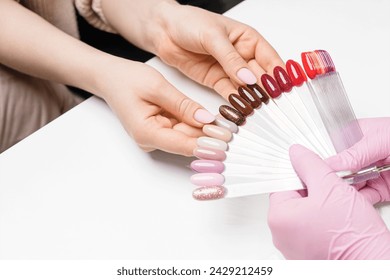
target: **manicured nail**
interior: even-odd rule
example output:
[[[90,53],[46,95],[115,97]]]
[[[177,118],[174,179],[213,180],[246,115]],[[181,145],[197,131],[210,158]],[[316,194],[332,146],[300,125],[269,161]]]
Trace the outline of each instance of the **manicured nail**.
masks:
[[[332,59],[331,58],[328,52],[324,50],[316,50],[315,53],[321,58],[323,66],[324,66],[324,72],[327,73],[333,72],[336,71],[335,66]]]
[[[230,94],[228,98],[229,102],[233,105],[233,107],[239,111],[245,116],[252,114],[253,110],[253,109],[249,103],[244,99],[240,96],[236,94]]]
[[[226,189],[222,186],[212,186],[208,187],[202,187],[198,188],[193,191],[193,197],[194,199],[203,201],[207,200],[211,200],[220,199],[224,197],[226,193]]]
[[[291,91],[293,86],[292,82],[286,71],[281,67],[280,66],[276,66],[274,69],[273,74],[274,72],[274,76],[279,86],[282,91],[287,93]]]
[[[238,89],[238,91],[239,95],[249,103],[250,103],[251,107],[255,109],[260,107],[261,103],[261,100],[258,95],[253,92],[251,91],[253,90],[249,90],[244,87],[240,86]]]
[[[195,156],[201,159],[210,160],[223,161],[226,159],[226,155],[224,151],[213,149],[201,147],[196,147],[193,152],[194,156]]]
[[[232,136],[232,134],[228,129],[224,128],[214,125],[206,125],[203,127],[203,131],[207,136],[224,141],[224,142],[228,142],[231,140]]]
[[[216,117],[215,124],[220,127],[225,128],[232,132],[232,133],[236,133],[238,130],[238,126],[234,123],[226,119],[222,116],[221,115],[217,115]]]
[[[198,146],[206,148],[209,148],[217,150],[226,151],[228,146],[227,143],[218,139],[216,139],[209,137],[202,136],[197,139],[197,142]]]
[[[272,98],[276,98],[280,96],[281,92],[281,90],[277,83],[271,76],[267,74],[263,74],[261,77],[261,79],[263,86],[267,92]]]
[[[286,67],[288,74],[291,79],[293,85],[298,87],[302,85],[303,83],[307,81],[307,78],[300,64],[293,60],[288,60],[286,63]]]
[[[257,79],[255,75],[247,68],[242,68],[237,72],[237,76],[243,83],[251,85],[251,84],[255,84],[257,81]]]
[[[239,126],[243,124],[245,121],[245,117],[237,110],[236,109],[226,105],[223,105],[219,107],[219,110],[220,114],[228,120],[233,122],[234,123]]]
[[[218,173],[198,173],[193,175],[192,175],[190,179],[191,183],[198,186],[210,186],[221,185],[223,184],[225,180],[224,176]]]
[[[199,122],[205,124],[213,122],[215,120],[215,116],[206,110],[204,109],[198,109],[194,114],[194,119]]]
[[[202,173],[222,173],[224,170],[224,165],[221,161],[209,160],[196,160],[191,163],[191,167],[194,171]]]
[[[264,104],[268,104],[270,98],[266,91],[257,84],[253,84],[255,85],[248,85],[248,89],[253,91],[253,93],[257,95]]]

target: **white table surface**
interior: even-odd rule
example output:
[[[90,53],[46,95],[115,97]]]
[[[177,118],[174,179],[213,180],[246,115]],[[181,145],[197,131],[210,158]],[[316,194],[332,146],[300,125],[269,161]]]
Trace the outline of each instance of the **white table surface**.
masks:
[[[272,244],[271,236],[266,222],[268,202],[267,196],[257,196],[208,202],[199,202],[192,199],[191,194],[193,188],[189,181],[192,171],[188,169],[189,159],[157,152],[147,154],[139,150],[136,144],[127,135],[116,118],[104,102],[96,98],[91,98],[0,155],[0,259],[272,259],[281,257]],[[225,14],[254,27],[267,38],[286,60],[290,58],[298,60],[302,51],[321,49],[329,51],[341,75],[357,117],[389,116],[390,95],[388,86],[390,75],[390,1],[351,0],[347,1],[276,0],[272,1],[246,0]],[[209,90],[195,84],[155,58],[148,62],[157,69],[178,88],[216,114],[223,100]],[[382,207],[381,212],[387,223],[390,224],[390,210]]]

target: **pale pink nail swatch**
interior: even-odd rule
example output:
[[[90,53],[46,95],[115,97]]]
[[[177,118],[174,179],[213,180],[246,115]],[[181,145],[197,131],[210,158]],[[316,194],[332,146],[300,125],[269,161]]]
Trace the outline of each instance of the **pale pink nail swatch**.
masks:
[[[203,147],[210,148],[223,151],[226,151],[228,147],[227,143],[218,139],[213,138],[204,136],[197,138],[197,142],[198,146]]]
[[[222,173],[224,170],[224,165],[222,162],[213,160],[196,160],[191,163],[191,167],[194,171],[202,173]]]
[[[223,161],[226,159],[226,155],[224,151],[207,148],[200,147],[196,147],[193,152],[194,156],[195,156],[201,159],[212,160]]]
[[[237,77],[244,83],[250,85],[255,84],[257,81],[257,79],[255,75],[247,68],[241,68],[237,73]]]
[[[224,182],[225,181],[224,176],[218,173],[198,173],[193,175],[192,175],[190,179],[191,183],[198,186],[209,186],[222,185]]]
[[[203,127],[203,131],[207,136],[218,139],[222,141],[228,142],[231,140],[232,136],[232,134],[228,129],[213,125],[208,124]]]
[[[199,109],[195,111],[194,115],[194,119],[199,122],[205,124],[213,122],[215,120],[215,116],[206,110],[204,109]]]
[[[234,123],[230,121],[225,119],[223,116],[219,115],[217,115],[215,120],[215,124],[220,127],[225,128],[232,132],[232,133],[236,133],[238,130],[238,126]]]

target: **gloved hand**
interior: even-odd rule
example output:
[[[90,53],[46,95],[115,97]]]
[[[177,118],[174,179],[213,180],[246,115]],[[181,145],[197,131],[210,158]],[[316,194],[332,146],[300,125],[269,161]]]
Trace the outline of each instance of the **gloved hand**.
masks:
[[[355,172],[372,164],[379,166],[386,164],[390,164],[390,118],[373,118],[371,119],[363,119],[359,121],[364,136],[361,141],[360,141],[350,148],[342,152],[335,156],[328,158],[325,162],[335,171],[349,170]],[[381,202],[390,201],[390,171],[382,172],[379,178],[371,180],[357,186],[358,191],[362,194],[373,204]]]
[[[283,254],[288,259],[390,259],[390,233],[380,216],[368,200],[353,187],[343,182],[319,156],[299,145],[295,145],[290,148],[290,157],[295,170],[307,188],[307,196],[300,191],[290,191],[271,194],[268,221],[273,237],[274,244]]]

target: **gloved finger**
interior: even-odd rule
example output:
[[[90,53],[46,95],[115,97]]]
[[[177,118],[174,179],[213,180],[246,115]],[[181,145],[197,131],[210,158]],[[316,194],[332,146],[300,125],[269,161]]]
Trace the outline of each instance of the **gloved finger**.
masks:
[[[282,191],[284,192],[279,192],[271,193],[269,196],[270,203],[270,207],[273,207],[281,204],[284,202],[289,200],[302,198],[302,195],[297,191]]]
[[[307,187],[309,194],[315,192],[320,189],[331,187],[337,183],[341,183],[343,182],[333,171],[318,155],[304,147],[300,145],[296,144],[291,146],[289,151],[290,155],[291,162],[297,174]]]
[[[198,127],[202,127],[204,124],[213,122],[215,120],[215,116],[202,107],[202,106],[189,98],[175,88],[175,87],[168,83],[164,84],[160,89],[159,95],[153,95],[153,99],[148,101],[158,105],[164,110],[169,112],[170,114],[174,116],[180,121],[182,121],[192,126]]]
[[[372,205],[375,205],[377,203],[381,202],[381,196],[378,190],[369,186],[367,186],[359,190],[359,193],[363,195]]]
[[[355,172],[361,169],[379,161],[388,158],[390,155],[390,129],[388,133],[375,133],[366,135],[357,143],[350,148],[330,158],[326,159],[326,162],[333,170],[338,171],[349,170]]]

